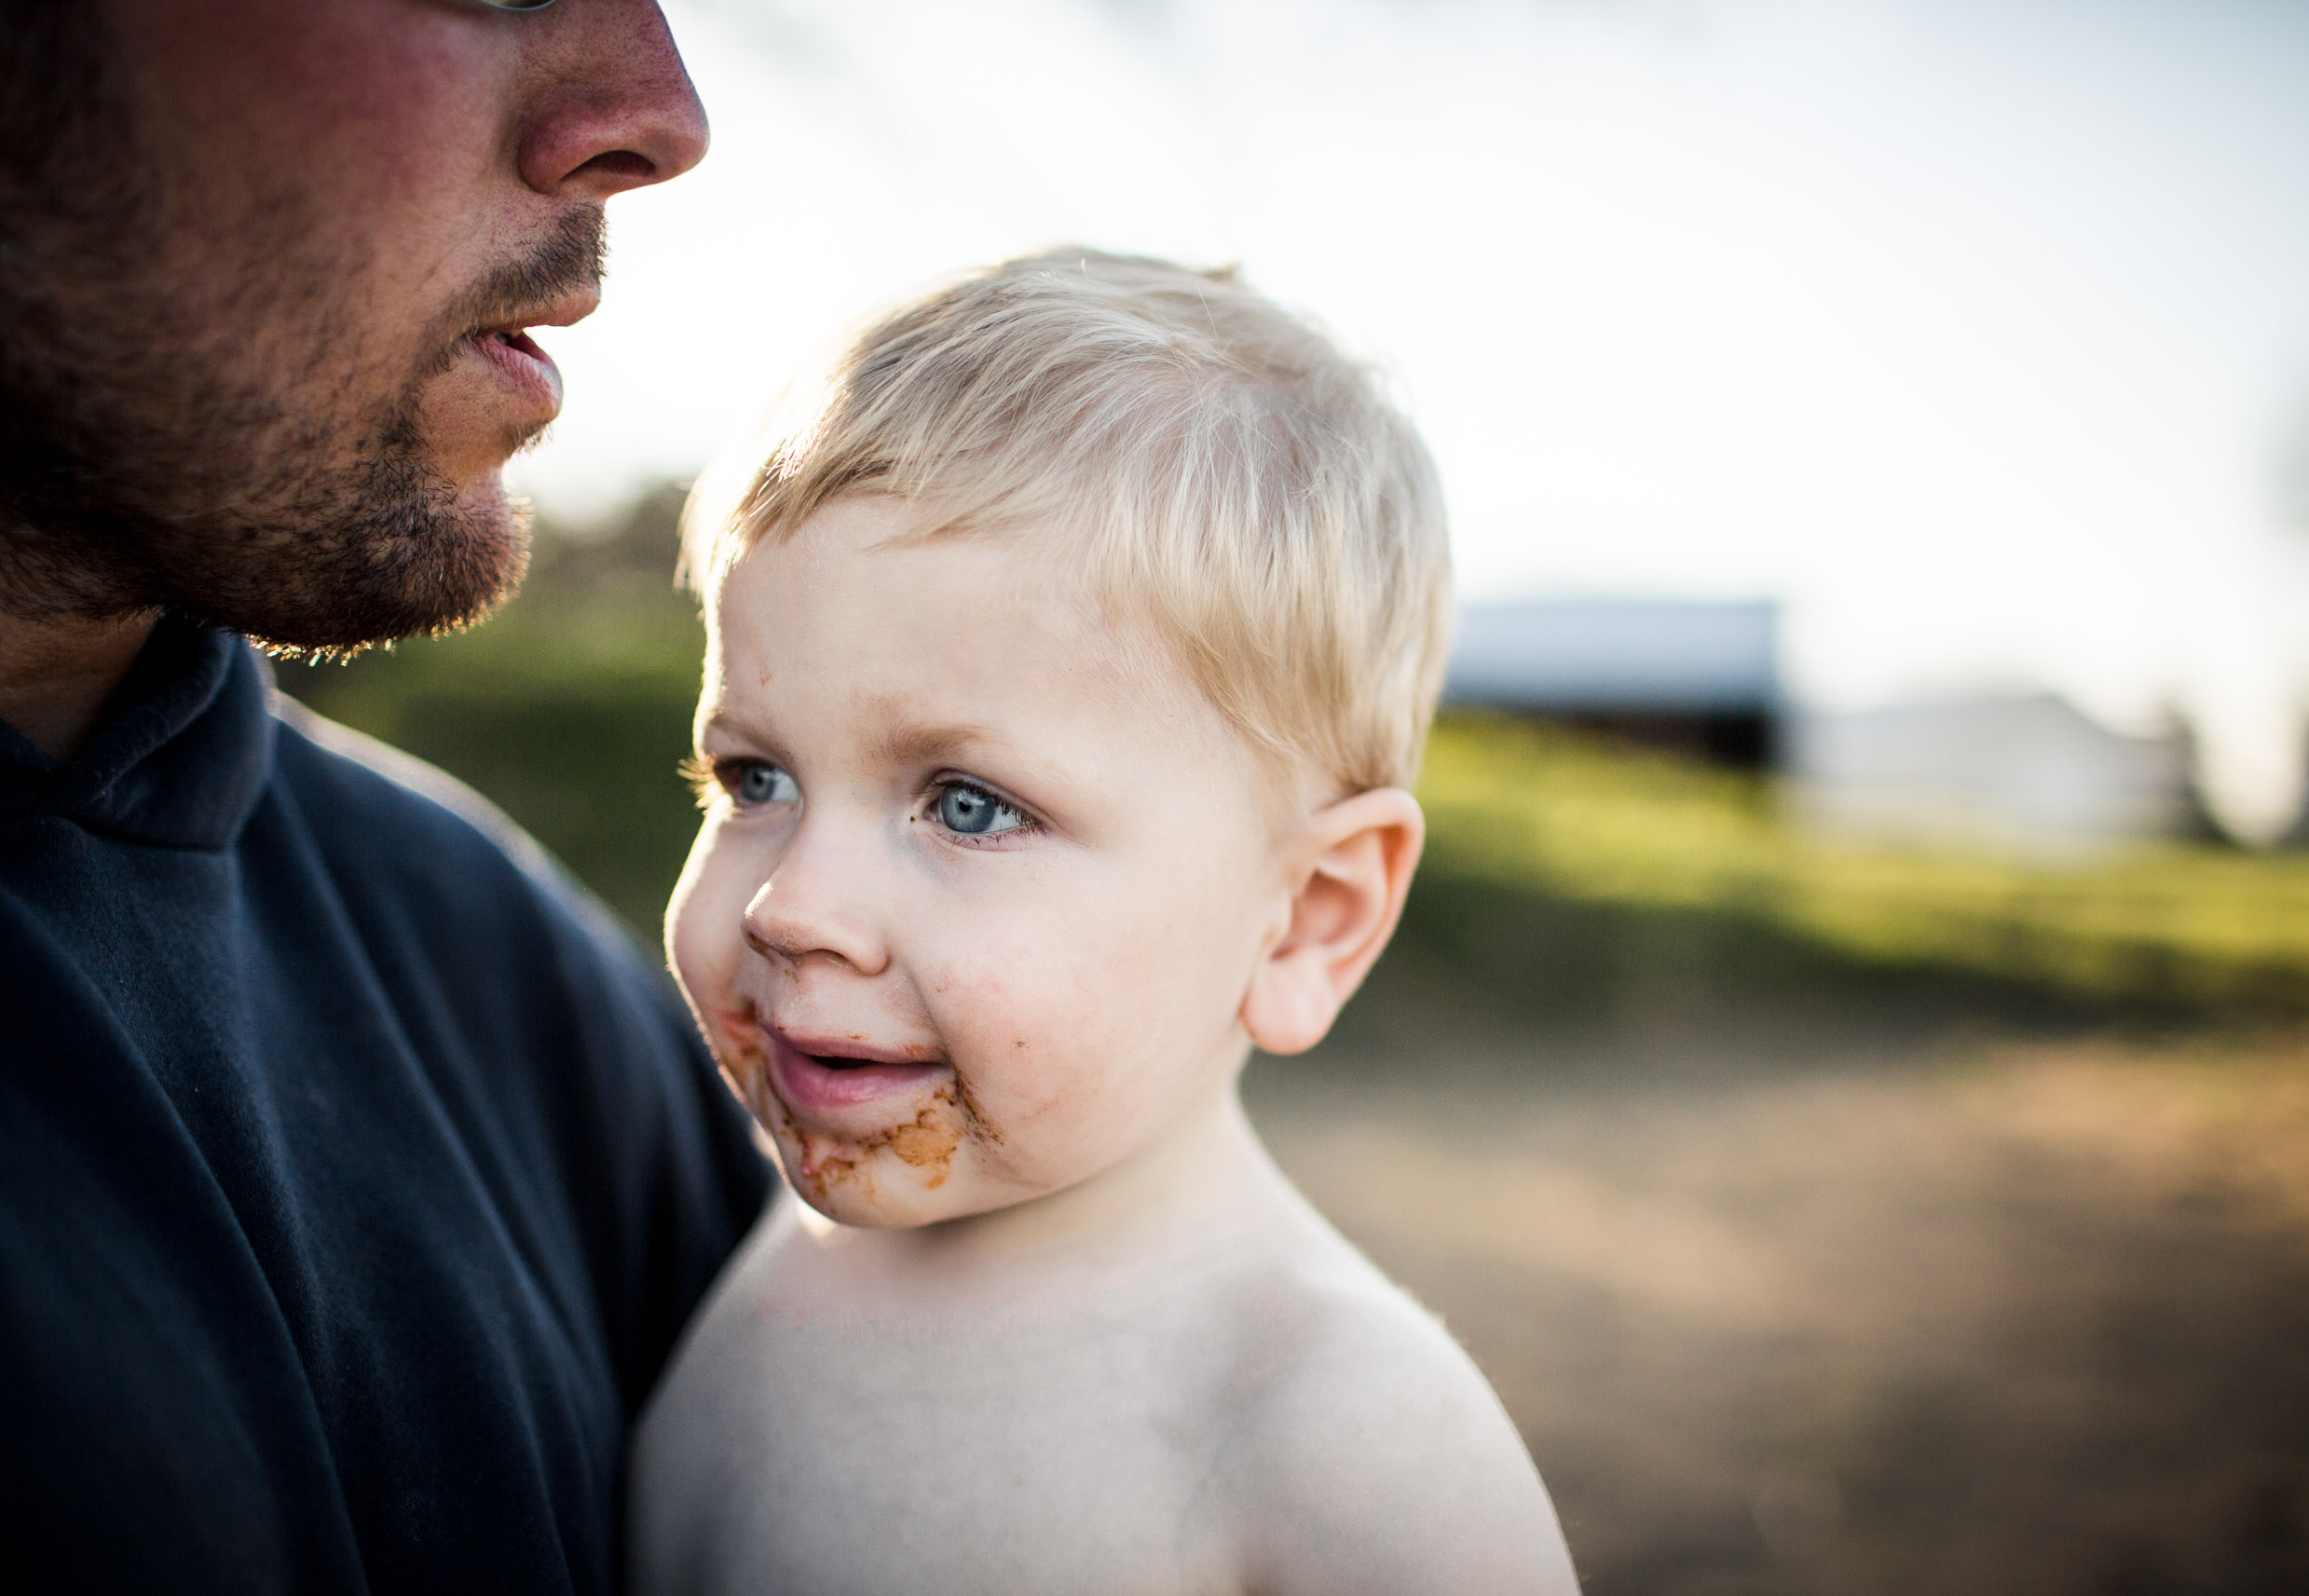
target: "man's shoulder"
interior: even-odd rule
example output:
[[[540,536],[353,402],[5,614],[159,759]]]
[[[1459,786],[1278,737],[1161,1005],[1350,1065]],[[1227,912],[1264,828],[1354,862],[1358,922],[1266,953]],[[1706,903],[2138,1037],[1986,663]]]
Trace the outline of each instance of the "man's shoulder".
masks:
[[[423,760],[365,734],[318,715],[282,694],[275,698],[273,713],[281,729],[277,756],[277,779],[315,809],[324,822],[360,826],[389,825],[458,847],[484,844],[526,873],[552,869],[544,852],[499,809],[464,783]]]
[[[584,939],[621,958],[632,952],[631,944],[612,917],[502,810],[455,776],[378,740],[321,716],[285,696],[276,696],[274,715],[280,725],[275,780],[320,846],[357,866],[362,885],[465,902],[474,908],[529,907],[581,934]]]

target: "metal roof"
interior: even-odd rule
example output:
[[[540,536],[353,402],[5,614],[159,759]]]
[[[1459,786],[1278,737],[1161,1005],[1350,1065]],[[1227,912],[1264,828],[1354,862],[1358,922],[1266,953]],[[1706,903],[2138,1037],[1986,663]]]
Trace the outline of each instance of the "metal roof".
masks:
[[[1566,712],[1687,714],[1778,711],[1782,699],[1777,656],[1778,605],[1769,602],[1716,603],[1598,599],[1578,599],[1464,607],[1460,611],[1444,695],[1453,702]]]

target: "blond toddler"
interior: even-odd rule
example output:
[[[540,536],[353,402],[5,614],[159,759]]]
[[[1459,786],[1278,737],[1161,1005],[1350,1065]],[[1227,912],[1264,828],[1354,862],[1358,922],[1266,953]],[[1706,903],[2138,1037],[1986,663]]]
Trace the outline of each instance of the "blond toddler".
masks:
[[[775,433],[728,507],[693,503],[686,557],[705,599],[710,648],[695,731],[708,812],[667,920],[678,978],[726,1071],[768,1133],[790,1186],[724,1275],[644,1419],[633,1466],[631,1561],[641,1592],[930,1593],[1574,1592],[1577,1585],[1551,1505],[1509,1419],[1460,1348],[1297,1195],[1240,1111],[1236,1080],[1253,1048],[1295,1054],[1320,1040],[1393,930],[1424,836],[1410,782],[1441,675],[1450,600],[1443,515],[1429,457],[1367,371],[1227,275],[1074,251],[1011,263],[942,289],[874,325]]]

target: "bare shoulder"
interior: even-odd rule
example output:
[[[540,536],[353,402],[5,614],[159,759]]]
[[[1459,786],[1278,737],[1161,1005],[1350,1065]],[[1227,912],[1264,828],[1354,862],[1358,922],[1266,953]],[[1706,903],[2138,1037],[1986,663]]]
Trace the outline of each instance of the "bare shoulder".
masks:
[[[1360,1258],[1333,1258],[1295,1269],[1263,1288],[1254,1394],[1235,1418],[1250,1589],[1267,1595],[1440,1590],[1575,1596],[1578,1585],[1551,1504],[1516,1430],[1483,1377],[1439,1322]]]

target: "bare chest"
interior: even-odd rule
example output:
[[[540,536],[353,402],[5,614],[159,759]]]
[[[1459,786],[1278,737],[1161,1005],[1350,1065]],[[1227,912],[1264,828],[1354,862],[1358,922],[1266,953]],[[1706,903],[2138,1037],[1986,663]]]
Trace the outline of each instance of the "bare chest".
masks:
[[[1050,1316],[1023,1311],[892,1316],[802,1306],[760,1278],[718,1299],[669,1377],[642,1434],[635,1481],[636,1568],[642,1591],[947,1592],[1214,1592],[1236,1589],[1223,1423],[1180,1325],[1161,1307]]]

